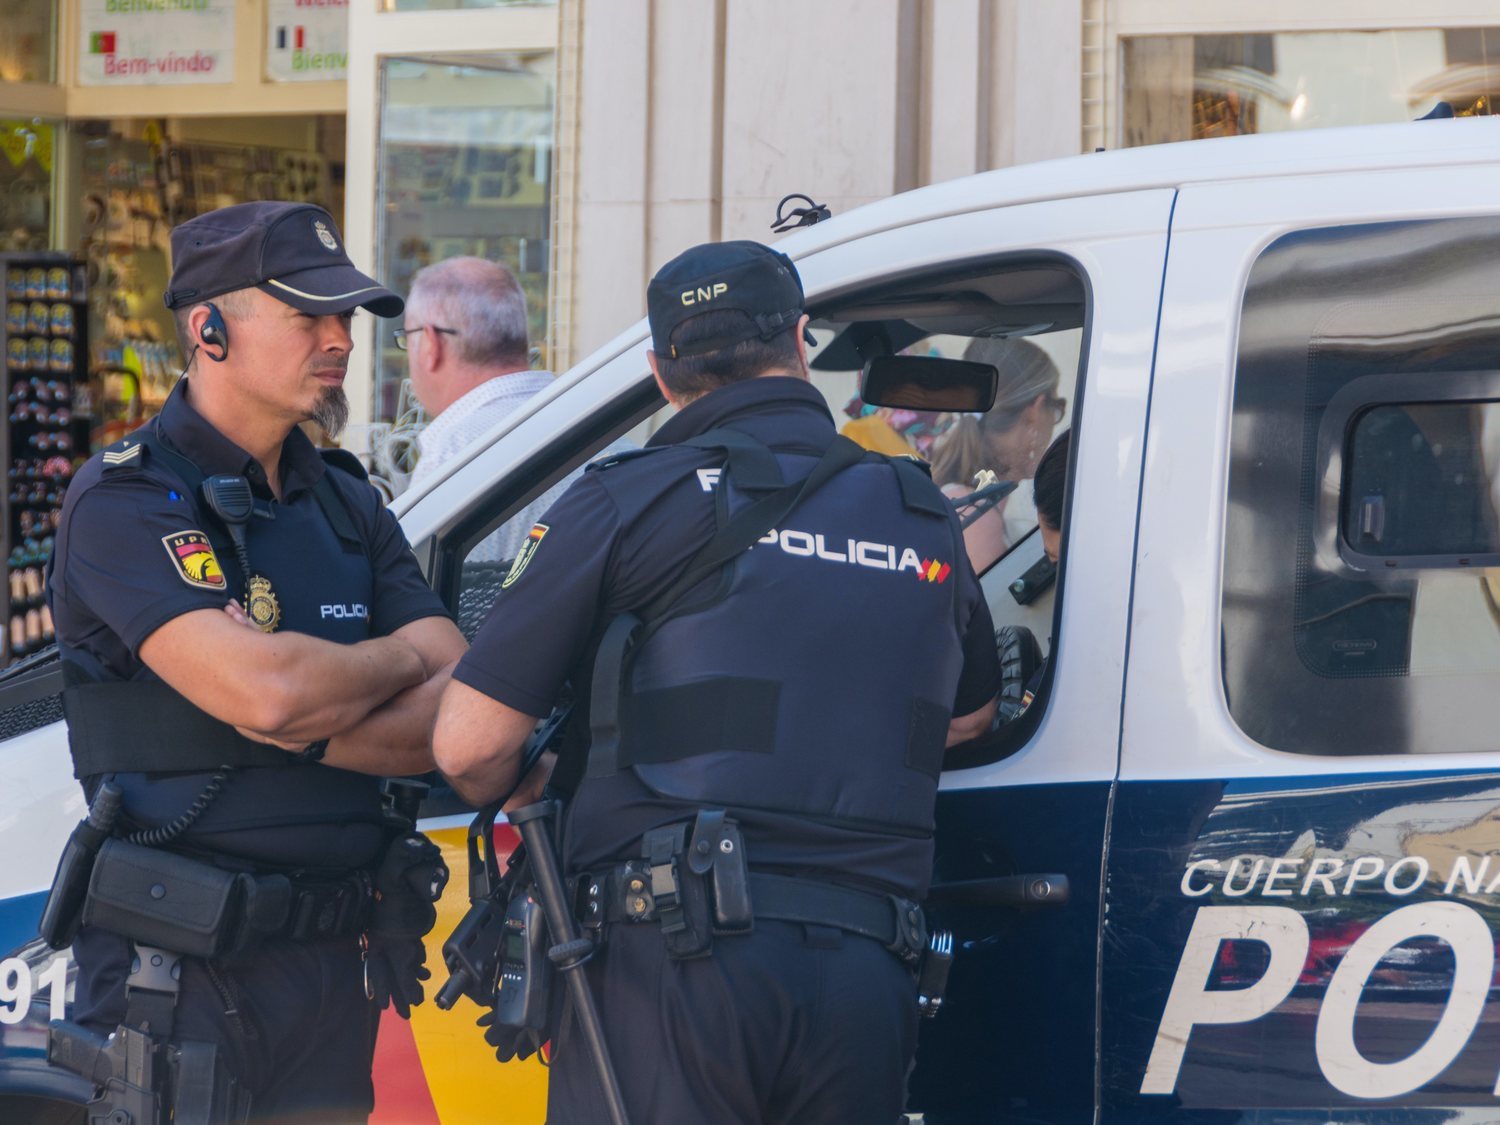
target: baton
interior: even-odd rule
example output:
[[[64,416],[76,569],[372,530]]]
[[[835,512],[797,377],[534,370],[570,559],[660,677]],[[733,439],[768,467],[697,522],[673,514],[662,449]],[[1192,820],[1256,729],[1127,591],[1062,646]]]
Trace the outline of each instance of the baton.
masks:
[[[508,819],[521,835],[554,944],[547,954],[564,976],[590,1052],[594,1060],[612,1125],[630,1125],[589,983],[581,971],[593,951],[593,942],[579,936],[574,918],[568,909],[550,829],[550,821],[560,807],[556,800],[545,800],[511,812]]]

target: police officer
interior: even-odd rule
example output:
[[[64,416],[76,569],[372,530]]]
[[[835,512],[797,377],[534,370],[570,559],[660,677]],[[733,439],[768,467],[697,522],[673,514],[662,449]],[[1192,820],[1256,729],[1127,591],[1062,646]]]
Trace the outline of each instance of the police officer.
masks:
[[[363,1121],[373,1105],[370,1071],[378,1009],[393,1001],[403,1015],[421,996],[421,930],[433,893],[406,903],[395,883],[441,878],[431,845],[393,822],[382,806],[378,777],[430,770],[430,729],[440,692],[465,643],[423,577],[399,527],[351,455],[319,452],[298,425],[313,419],[335,434],[348,413],[342,388],[351,349],[350,320],[359,307],[388,318],[401,313],[402,300],[353,267],[328,212],[309,205],[267,202],[228,207],[185,222],[172,232],[174,268],[165,300],[175,316],[189,366],[155,420],[84,465],[66,496],[48,591],[66,675],[65,706],[76,773],[92,798],[106,782],[124,796],[115,846],[128,841],[136,868],[195,862],[145,876],[140,903],[129,901],[129,879],[108,886],[112,902],[92,894],[72,950],[78,967],[75,1019],[98,1032],[148,1026],[154,1036],[213,1045],[258,1120]],[[177,915],[144,916],[171,907],[184,880],[208,888],[223,871],[235,874],[217,932],[174,935]],[[140,978],[141,961],[207,947],[214,956],[184,956],[169,977]]]
[[[663,267],[648,287],[653,371],[662,394],[680,410],[642,450],[597,462],[535,525],[487,621],[445,692],[433,740],[437,765],[472,802],[498,798],[515,781],[520,747],[568,680],[587,714],[575,716],[551,781],[570,796],[562,837],[565,872],[579,881],[578,920],[599,945],[587,968],[631,1120],[657,1122],[895,1122],[915,1046],[917,1001],[911,966],[924,940],[919,906],[930,880],[935,789],[945,747],[989,729],[999,673],[990,620],[952,508],[915,461],[867,453],[837,434],[821,395],[809,384],[801,282],[789,258],[755,242],[695,246]],[[555,1030],[548,1119],[556,1124],[607,1120],[595,1072],[576,1026]],[[538,766],[510,807],[535,798],[547,766]]]

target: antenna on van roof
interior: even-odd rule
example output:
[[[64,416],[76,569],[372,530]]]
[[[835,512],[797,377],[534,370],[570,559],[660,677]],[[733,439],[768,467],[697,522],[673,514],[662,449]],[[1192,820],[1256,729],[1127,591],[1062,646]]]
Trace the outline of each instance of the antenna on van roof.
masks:
[[[1432,110],[1416,120],[1428,120],[1447,119],[1455,117],[1454,107],[1447,101],[1438,101]]]
[[[817,203],[808,196],[794,193],[783,197],[778,204],[776,217],[771,226],[773,232],[782,233],[796,228],[810,226],[831,217],[831,212],[827,205]],[[795,200],[805,201],[808,206],[793,208],[789,211],[784,211],[788,202]]]

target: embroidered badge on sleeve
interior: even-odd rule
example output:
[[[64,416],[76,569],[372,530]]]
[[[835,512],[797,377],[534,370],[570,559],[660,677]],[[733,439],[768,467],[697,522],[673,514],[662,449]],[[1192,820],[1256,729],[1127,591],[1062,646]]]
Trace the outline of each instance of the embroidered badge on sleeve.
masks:
[[[521,546],[506,577],[502,582],[501,589],[509,588],[521,575],[531,560],[549,529],[548,525],[536,523]]]
[[[162,542],[180,577],[190,586],[213,590],[226,590],[226,582],[218,560],[206,535],[199,530],[185,530],[162,537]]]

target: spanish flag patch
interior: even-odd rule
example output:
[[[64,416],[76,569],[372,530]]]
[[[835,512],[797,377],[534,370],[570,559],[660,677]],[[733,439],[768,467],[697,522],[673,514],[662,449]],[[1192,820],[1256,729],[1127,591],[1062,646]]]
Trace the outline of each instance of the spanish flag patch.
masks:
[[[521,575],[535,554],[543,538],[549,530],[548,524],[536,523],[521,546],[506,577],[502,582],[501,589],[509,588]]]

